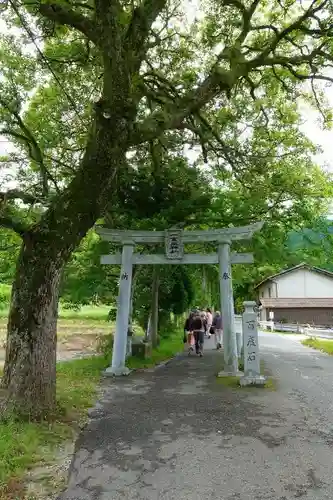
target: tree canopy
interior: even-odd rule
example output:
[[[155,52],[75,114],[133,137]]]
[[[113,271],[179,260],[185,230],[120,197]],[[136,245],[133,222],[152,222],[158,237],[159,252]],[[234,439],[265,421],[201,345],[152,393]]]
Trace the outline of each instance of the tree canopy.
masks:
[[[1,36],[1,70],[3,84],[0,95],[2,131],[18,148],[6,161],[17,166],[15,178],[21,190],[10,190],[2,195],[2,224],[21,230],[18,220],[10,212],[11,200],[21,199],[26,203],[38,203],[47,208],[75,177],[84,153],[94,109],[102,108],[107,124],[107,94],[115,95],[123,90],[113,72],[118,60],[122,61],[130,89],[127,107],[134,119],[127,142],[127,150],[136,155],[143,145],[170,147],[170,140],[176,154],[182,155],[183,144],[201,147],[200,161],[205,161],[236,177],[245,169],[248,177],[264,175],[268,157],[271,164],[283,155],[292,165],[290,184],[311,145],[299,132],[300,117],[297,108],[297,98],[301,96],[319,107],[327,124],[331,119],[320,82],[330,82],[329,69],[332,62],[332,4],[327,0],[301,3],[295,0],[266,2],[262,0],[248,1],[231,0],[198,4],[197,18],[190,20],[190,8],[186,3],[148,0],[136,4],[117,1],[91,2],[16,2],[12,0],[3,15],[9,31]],[[273,182],[279,184],[279,176],[274,172]],[[303,84],[308,80],[312,93]],[[124,168],[124,158],[116,170]]]

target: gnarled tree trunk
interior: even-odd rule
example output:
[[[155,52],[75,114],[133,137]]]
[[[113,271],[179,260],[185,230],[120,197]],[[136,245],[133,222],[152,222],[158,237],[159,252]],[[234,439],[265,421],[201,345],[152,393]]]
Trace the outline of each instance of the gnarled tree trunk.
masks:
[[[103,115],[103,108],[97,108],[93,131],[80,169],[70,185],[48,210],[37,225],[24,235],[13,287],[8,326],[6,358],[2,386],[8,390],[8,397],[3,409],[4,412],[13,410],[19,415],[37,419],[50,418],[54,412],[56,401],[56,329],[60,279],[62,271],[72,252],[108,205],[114,188],[114,178],[118,168],[124,164],[128,126],[122,118],[124,113],[119,107],[118,112],[106,119]]]
[[[62,258],[55,260],[52,255],[52,250],[48,256],[48,247],[32,235],[24,238],[14,280],[9,318],[5,367],[2,384],[8,389],[7,410],[14,411],[19,415],[31,418],[42,418],[47,417],[54,412],[56,403],[55,393],[56,373],[56,332],[59,286],[62,269],[65,262]]]

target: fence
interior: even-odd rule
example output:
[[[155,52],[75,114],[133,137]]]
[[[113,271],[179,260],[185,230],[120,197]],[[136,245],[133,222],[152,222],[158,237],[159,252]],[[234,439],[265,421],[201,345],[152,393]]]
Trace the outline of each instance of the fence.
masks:
[[[242,315],[236,315],[234,316],[235,320],[235,326],[236,332],[241,332],[242,334]]]
[[[296,333],[306,335],[310,337],[317,337],[322,338],[333,339],[333,329],[328,328],[317,325],[301,324],[294,324],[276,323],[272,321],[259,321],[260,328],[265,329],[270,329],[271,331]]]
[[[243,346],[243,334],[242,319],[242,315],[236,315],[234,316],[235,326],[236,337],[237,347],[237,352],[239,357],[240,357],[242,352]]]

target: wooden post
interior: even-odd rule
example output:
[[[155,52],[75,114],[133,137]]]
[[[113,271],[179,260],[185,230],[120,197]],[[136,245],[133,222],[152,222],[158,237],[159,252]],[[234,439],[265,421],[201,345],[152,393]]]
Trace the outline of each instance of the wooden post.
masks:
[[[129,322],[129,327],[132,328],[132,323],[133,323],[132,319],[133,313],[133,302],[134,298],[135,286],[137,281],[137,277],[139,272],[138,270],[138,266],[133,266],[132,271],[132,280],[131,289],[130,302],[129,315],[129,319],[128,324]]]
[[[151,326],[151,313],[150,311],[148,318],[147,325],[145,331],[144,338],[145,342],[148,342],[150,340]]]
[[[234,314],[235,324],[236,338],[237,348],[237,352],[238,358],[241,358],[242,356],[243,335],[242,330],[242,316],[239,315],[235,316]]]
[[[240,378],[240,383],[242,386],[251,385],[265,385],[266,379],[260,373],[259,339],[258,338],[258,321],[257,314],[255,310],[256,303],[252,301],[244,302],[245,310],[243,314],[243,335],[244,357],[244,377]]]
[[[135,286],[137,280],[138,272],[138,267],[133,266],[132,271],[132,282],[131,289],[130,302],[129,313],[128,326],[127,341],[126,358],[132,356],[132,349],[133,329],[133,322],[132,318],[133,314],[133,302],[134,298]]]
[[[206,270],[205,266],[202,266],[202,290],[203,304],[206,305],[205,303],[207,302],[207,283]]]
[[[125,365],[127,342],[127,337],[129,322],[132,276],[132,259],[134,247],[134,242],[124,242],[123,246],[122,255],[121,271],[120,276],[118,302],[116,324],[116,328],[114,340],[112,362],[111,367],[107,368],[105,372],[106,375],[126,375],[130,373],[130,371]]]
[[[223,376],[223,374],[230,375],[236,375],[238,372],[238,362],[235,329],[233,300],[230,255],[230,241],[226,241],[219,244],[218,252],[219,262],[220,299],[223,324],[223,338],[224,360],[224,370],[218,375]]]
[[[158,316],[159,294],[159,267],[155,266],[153,270],[152,291],[152,295],[151,318],[151,322],[150,339],[152,343],[152,347],[156,347],[158,343]]]

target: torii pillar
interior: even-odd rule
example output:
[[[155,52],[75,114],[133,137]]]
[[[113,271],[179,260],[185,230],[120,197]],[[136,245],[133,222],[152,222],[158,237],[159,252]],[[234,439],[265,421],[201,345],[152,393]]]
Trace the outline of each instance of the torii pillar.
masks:
[[[220,293],[220,299],[223,327],[224,370],[222,371],[226,374],[235,374],[238,370],[238,362],[234,315],[234,304],[232,282],[230,249],[231,241],[226,239],[224,242],[220,242],[218,249],[219,271]]]

